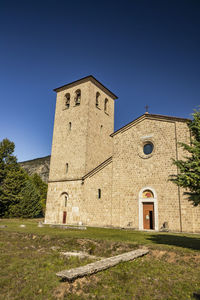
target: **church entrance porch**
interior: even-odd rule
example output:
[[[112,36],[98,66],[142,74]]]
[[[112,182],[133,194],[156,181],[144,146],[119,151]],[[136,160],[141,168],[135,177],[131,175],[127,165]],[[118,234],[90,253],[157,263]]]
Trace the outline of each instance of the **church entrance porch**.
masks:
[[[153,230],[154,228],[154,203],[143,203],[143,229],[149,229]]]

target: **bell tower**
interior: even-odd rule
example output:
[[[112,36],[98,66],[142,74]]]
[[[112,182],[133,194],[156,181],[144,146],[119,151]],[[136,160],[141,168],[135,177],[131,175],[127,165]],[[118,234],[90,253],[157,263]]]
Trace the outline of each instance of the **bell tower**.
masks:
[[[85,206],[85,194],[83,182],[83,177],[112,155],[112,139],[110,136],[114,129],[114,100],[118,98],[96,79],[91,75],[55,89],[57,96],[54,126],[49,179],[45,219],[45,223],[64,224],[62,223],[75,224],[83,221],[87,214],[84,214]]]
[[[55,181],[76,180],[81,178],[98,165],[112,155],[112,139],[110,136],[114,129],[114,100],[118,98],[96,79],[92,76],[88,76],[55,89],[57,96],[55,118],[53,136],[50,170],[49,181],[51,182]]]

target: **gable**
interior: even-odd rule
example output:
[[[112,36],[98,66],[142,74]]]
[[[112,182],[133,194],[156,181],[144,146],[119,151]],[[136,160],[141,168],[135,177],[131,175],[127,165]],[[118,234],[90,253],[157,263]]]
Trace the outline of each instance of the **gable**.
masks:
[[[146,119],[156,120],[158,121],[175,122],[182,122],[186,123],[192,120],[184,118],[172,117],[168,116],[160,115],[146,113],[141,116],[130,122],[111,134],[111,138],[112,137],[127,130],[133,126],[134,126],[140,122]]]
[[[138,169],[140,173],[143,172],[146,177],[153,172],[161,172],[160,167],[161,165],[170,169],[175,169],[172,165],[172,159],[177,159],[177,155],[182,155],[181,150],[178,146],[178,141],[188,143],[190,137],[188,128],[186,122],[176,122],[172,120],[164,119],[160,120],[152,118],[140,118],[138,121],[131,124],[113,136],[113,146],[114,150],[113,159],[114,163],[124,170],[125,174],[133,169],[137,177],[138,174],[136,170]],[[145,146],[147,145],[152,146],[153,150],[148,154],[149,149],[147,149],[147,153],[145,153]],[[146,172],[141,171],[143,167],[146,171]]]

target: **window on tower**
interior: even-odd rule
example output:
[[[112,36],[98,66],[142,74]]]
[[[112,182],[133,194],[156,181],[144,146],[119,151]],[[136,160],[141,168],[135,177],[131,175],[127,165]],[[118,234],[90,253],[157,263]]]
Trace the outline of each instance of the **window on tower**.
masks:
[[[63,200],[64,204],[63,202],[65,208],[66,206],[67,208],[67,204],[69,196],[65,191],[63,194],[62,192],[62,198],[64,201]]]
[[[101,189],[98,189],[98,199],[102,198],[101,197]]]
[[[105,98],[104,105],[104,112],[108,113],[108,100],[109,99]]]
[[[81,99],[81,91],[79,88],[77,91],[76,89],[75,95],[76,93],[75,98],[75,106],[76,106],[80,105]]]
[[[96,107],[99,107],[99,103],[100,93],[98,91],[96,94]]]
[[[68,92],[65,96],[65,108],[67,108],[67,110],[70,106],[70,95]]]
[[[68,173],[69,166],[67,162],[65,168],[66,173]]]

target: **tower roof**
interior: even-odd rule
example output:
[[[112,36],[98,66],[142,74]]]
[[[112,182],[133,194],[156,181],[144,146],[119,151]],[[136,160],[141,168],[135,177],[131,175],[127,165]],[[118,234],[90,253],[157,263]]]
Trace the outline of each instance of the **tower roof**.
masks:
[[[58,92],[66,88],[67,87],[68,87],[80,84],[81,83],[89,81],[93,82],[95,85],[107,93],[110,97],[114,99],[118,99],[118,97],[107,88],[93,76],[91,75],[84,77],[80,79],[64,85],[54,89],[55,92]]]

